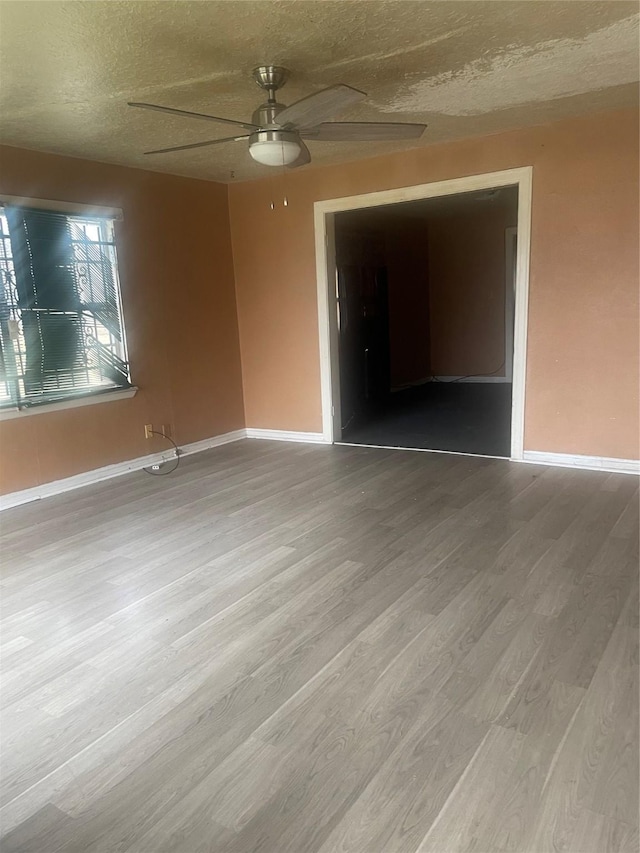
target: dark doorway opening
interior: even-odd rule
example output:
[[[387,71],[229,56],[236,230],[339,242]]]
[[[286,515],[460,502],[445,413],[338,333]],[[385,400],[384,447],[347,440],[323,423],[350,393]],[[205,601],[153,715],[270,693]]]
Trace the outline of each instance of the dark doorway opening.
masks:
[[[514,287],[518,192],[515,186],[338,213],[335,217],[342,442],[458,452],[510,457]]]

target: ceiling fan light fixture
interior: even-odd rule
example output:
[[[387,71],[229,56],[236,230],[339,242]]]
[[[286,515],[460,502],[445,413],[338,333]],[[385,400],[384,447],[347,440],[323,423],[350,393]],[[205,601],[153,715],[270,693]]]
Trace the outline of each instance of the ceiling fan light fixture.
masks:
[[[284,131],[262,131],[250,135],[249,151],[252,158],[257,162],[266,166],[287,166],[294,162],[300,156],[301,146],[296,134]]]

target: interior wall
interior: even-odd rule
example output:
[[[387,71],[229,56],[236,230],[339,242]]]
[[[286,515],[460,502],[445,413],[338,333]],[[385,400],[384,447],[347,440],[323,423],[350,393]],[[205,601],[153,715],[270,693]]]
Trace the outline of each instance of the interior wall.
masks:
[[[384,242],[386,247],[388,272],[391,387],[396,388],[426,380],[431,374],[430,347],[429,262],[427,232],[423,223],[410,218],[397,217],[383,224]]]
[[[450,214],[431,217],[428,221],[428,238],[430,262],[429,289],[431,320],[431,362],[433,374],[437,376],[505,375],[506,228],[517,225],[517,218],[506,205],[485,203],[476,210],[467,208]]]
[[[524,447],[529,450],[627,458],[638,458],[638,110],[627,110],[594,115],[487,137],[414,149],[378,158],[301,171],[230,186],[229,193],[247,424],[253,427],[320,432],[322,427],[313,209],[314,201],[533,165],[533,205]],[[286,183],[287,207],[282,206]]]
[[[418,382],[430,377],[429,305],[428,278],[428,242],[426,238],[426,225],[414,217],[388,213],[388,209],[340,214],[335,218],[336,265],[383,266],[387,272],[389,333],[390,386],[397,387]]]
[[[226,185],[4,147],[0,149],[0,193],[123,208],[124,221],[115,224],[124,317],[133,381],[140,389],[134,398],[0,421],[0,465],[2,493],[12,492],[165,449],[166,441],[144,438],[144,423],[170,424],[177,444],[195,442],[245,426],[241,371]]]
[[[431,376],[505,376],[506,229],[517,225],[517,189],[502,188],[497,196],[489,198],[474,193],[343,213],[336,216],[336,258],[339,266],[345,243],[353,250],[359,229],[367,228],[371,236],[361,263],[369,263],[375,250],[388,273],[391,386],[397,388],[427,380]]]
[[[15,491],[136,457],[160,448],[143,438],[144,423],[171,423],[177,443],[185,444],[242,427],[246,420],[249,426],[315,432],[322,429],[313,222],[313,201],[529,165],[534,166],[525,449],[626,458],[638,458],[638,166],[637,110],[590,116],[541,127],[419,149],[358,162],[302,171],[229,187],[233,264],[231,252],[226,186],[6,147],[0,148],[1,193],[121,207],[126,220],[117,229],[120,274],[133,380],[141,389],[132,399],[0,421],[1,491]],[[289,206],[282,206],[285,179]],[[236,297],[240,327],[240,342],[236,324]]]

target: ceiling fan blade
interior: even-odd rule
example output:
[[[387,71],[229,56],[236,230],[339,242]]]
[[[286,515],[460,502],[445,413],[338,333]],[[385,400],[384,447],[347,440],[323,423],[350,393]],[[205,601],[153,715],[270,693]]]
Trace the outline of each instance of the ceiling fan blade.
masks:
[[[313,141],[375,141],[413,139],[420,138],[428,125],[413,123],[356,122],[327,122],[300,132],[305,139]]]
[[[129,106],[146,109],[193,118],[239,126],[247,130],[253,131],[259,128],[255,124],[208,115],[204,114],[151,104],[139,102],[128,102]]]
[[[309,150],[302,140],[300,140],[300,144],[301,148],[300,153],[297,159],[288,166],[288,168],[296,168],[308,164],[311,160],[311,155]]]
[[[250,138],[248,134],[247,135],[217,139],[195,143],[160,149],[144,152],[146,155],[153,154],[160,154],[184,150],[192,149],[209,146],[232,141],[239,141]]]
[[[298,130],[313,127],[341,112],[351,105],[361,101],[366,98],[366,94],[349,86],[339,84],[320,91],[304,98],[293,104],[278,114],[277,121],[281,126]]]

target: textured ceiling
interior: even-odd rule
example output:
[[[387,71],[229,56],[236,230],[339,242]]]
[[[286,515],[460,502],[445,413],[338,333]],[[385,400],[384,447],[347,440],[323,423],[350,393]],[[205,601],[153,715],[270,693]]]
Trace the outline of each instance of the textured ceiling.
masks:
[[[244,143],[145,157],[144,150],[230,135],[225,126],[129,108],[126,100],[137,100],[247,120],[263,96],[250,77],[253,66],[266,63],[286,65],[293,73],[278,99],[286,104],[338,81],[366,91],[370,98],[340,117],[344,120],[424,121],[430,126],[419,143],[309,143],[313,164],[347,161],[434,142],[479,135],[637,103],[638,57],[638,3],[607,0],[603,2],[515,0],[431,2],[427,0],[259,0],[204,0],[157,0],[75,2],[4,0],[0,3],[0,140],[6,144],[219,181],[265,176],[270,170],[252,162]]]

